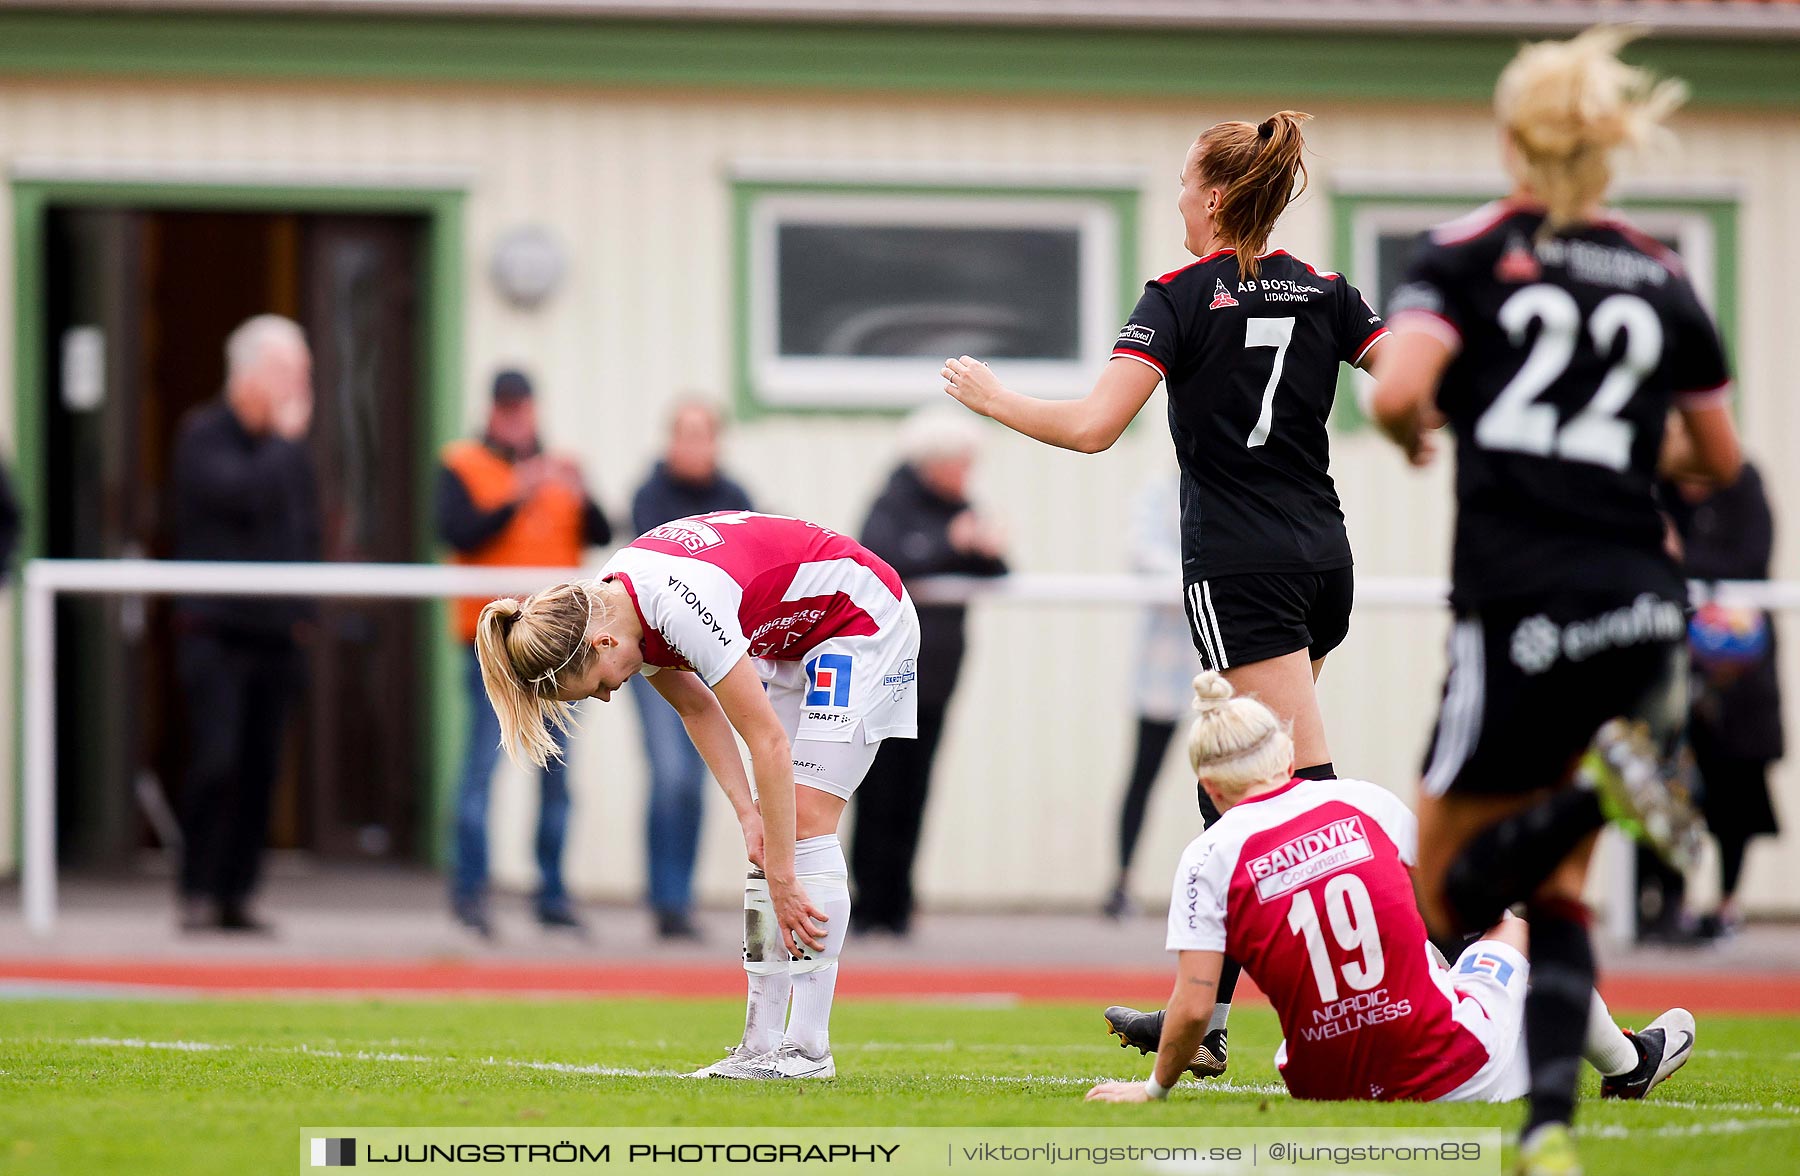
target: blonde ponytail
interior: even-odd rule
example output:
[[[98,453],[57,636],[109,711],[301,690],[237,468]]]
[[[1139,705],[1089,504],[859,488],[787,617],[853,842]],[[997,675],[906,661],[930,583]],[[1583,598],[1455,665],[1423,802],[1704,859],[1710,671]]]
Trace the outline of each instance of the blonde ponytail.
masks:
[[[1686,99],[1686,86],[1678,80],[1656,78],[1646,70],[1623,63],[1617,56],[1622,47],[1643,34],[1643,30],[1617,26],[1596,26],[1567,41],[1540,42],[1524,46],[1499,76],[1495,94],[1495,114],[1514,149],[1514,178],[1546,204],[1545,232],[1553,232],[1578,222],[1583,210],[1603,199],[1612,179],[1612,156],[1617,148],[1640,146],[1667,133],[1662,123]]]
[[[610,608],[596,586],[575,581],[550,587],[525,599],[503,598],[488,603],[477,620],[475,647],[486,693],[499,719],[502,745],[512,759],[541,767],[560,753],[560,737],[572,729],[574,706],[556,699],[560,680],[579,673],[592,649],[587,640],[610,619]]]
[[[1190,727],[1187,746],[1190,764],[1196,775],[1206,781],[1232,802],[1238,801],[1251,786],[1281,777],[1293,764],[1293,743],[1287,727],[1264,704],[1251,697],[1235,697],[1234,687],[1221,674],[1207,670],[1193,679],[1195,717]]]

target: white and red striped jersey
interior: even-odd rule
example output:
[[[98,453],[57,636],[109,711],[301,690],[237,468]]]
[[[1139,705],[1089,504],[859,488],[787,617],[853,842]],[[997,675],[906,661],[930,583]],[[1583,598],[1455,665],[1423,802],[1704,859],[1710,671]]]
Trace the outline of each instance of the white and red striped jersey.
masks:
[[[1286,1038],[1277,1064],[1292,1095],[1312,1099],[1430,1100],[1446,1095],[1474,1075],[1487,1059],[1487,1049],[1456,1015],[1460,996],[1431,959],[1408,868],[1417,858],[1417,820],[1400,800],[1375,784],[1352,780],[1295,780],[1280,789],[1240,802],[1187,847],[1176,875],[1166,943],[1170,950],[1222,951],[1237,960],[1274,1003]]]
[[[797,662],[819,644],[834,637],[876,635],[900,616],[905,595],[901,580],[890,566],[849,537],[801,519],[739,511],[707,514],[676,520],[651,530],[615,554],[602,571],[602,579],[617,579],[627,588],[641,621],[646,668],[690,668],[712,687],[743,657]]]

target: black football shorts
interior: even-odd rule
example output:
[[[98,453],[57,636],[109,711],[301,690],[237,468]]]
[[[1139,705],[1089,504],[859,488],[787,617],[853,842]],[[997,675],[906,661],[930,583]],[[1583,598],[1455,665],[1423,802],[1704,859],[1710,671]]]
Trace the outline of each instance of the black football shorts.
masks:
[[[1205,669],[1220,671],[1278,657],[1306,648],[1315,661],[1337,648],[1347,634],[1354,593],[1354,568],[1347,566],[1322,572],[1249,573],[1216,577],[1187,585],[1183,593],[1191,635]]]
[[[1600,726],[1615,718],[1644,719],[1659,742],[1669,744],[1684,722],[1686,685],[1685,606],[1648,591],[1634,599],[1571,596],[1458,613],[1449,641],[1449,667],[1438,720],[1426,758],[1422,786],[1426,794],[1517,794],[1555,787],[1564,783]]]

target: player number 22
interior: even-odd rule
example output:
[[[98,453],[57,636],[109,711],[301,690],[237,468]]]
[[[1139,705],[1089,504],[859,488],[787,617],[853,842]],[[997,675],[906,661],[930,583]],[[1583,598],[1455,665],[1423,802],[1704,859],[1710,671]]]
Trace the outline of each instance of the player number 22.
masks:
[[[1615,293],[1598,304],[1587,324],[1594,348],[1603,356],[1612,350],[1621,332],[1626,336],[1622,356],[1608,369],[1591,401],[1559,429],[1557,409],[1537,398],[1562,376],[1573,360],[1582,323],[1579,305],[1567,291],[1551,285],[1531,285],[1515,293],[1502,305],[1498,318],[1515,346],[1521,346],[1533,320],[1541,326],[1525,362],[1476,423],[1474,439],[1481,447],[1594,464],[1622,472],[1629,468],[1635,426],[1618,418],[1641,384],[1662,360],[1663,330],[1655,310],[1640,297]]]
[[[1361,960],[1350,959],[1334,971],[1315,904],[1310,890],[1300,890],[1292,900],[1287,920],[1290,931],[1303,936],[1312,971],[1323,1002],[1329,1004],[1339,1000],[1338,974],[1356,992],[1366,991],[1379,985],[1385,973],[1384,955],[1371,899],[1362,878],[1354,874],[1343,874],[1333,877],[1324,888],[1324,906],[1333,937],[1343,953],[1359,952]]]

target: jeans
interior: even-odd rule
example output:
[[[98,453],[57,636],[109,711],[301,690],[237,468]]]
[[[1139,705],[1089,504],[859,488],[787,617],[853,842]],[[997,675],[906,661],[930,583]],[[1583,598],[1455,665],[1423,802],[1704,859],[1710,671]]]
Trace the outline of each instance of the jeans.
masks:
[[[451,888],[454,902],[477,902],[485,896],[488,877],[487,816],[492,777],[501,753],[499,720],[487,698],[475,650],[471,647],[466,651],[465,686],[470,725],[457,803]],[[566,763],[553,757],[541,773],[540,804],[535,847],[541,883],[536,902],[540,912],[562,910],[568,902],[561,866],[569,812]]]
[[[702,757],[689,738],[681,718],[641,674],[628,681],[635,699],[651,771],[647,826],[649,903],[658,913],[686,913],[691,906],[693,874],[700,834],[706,770]]]

